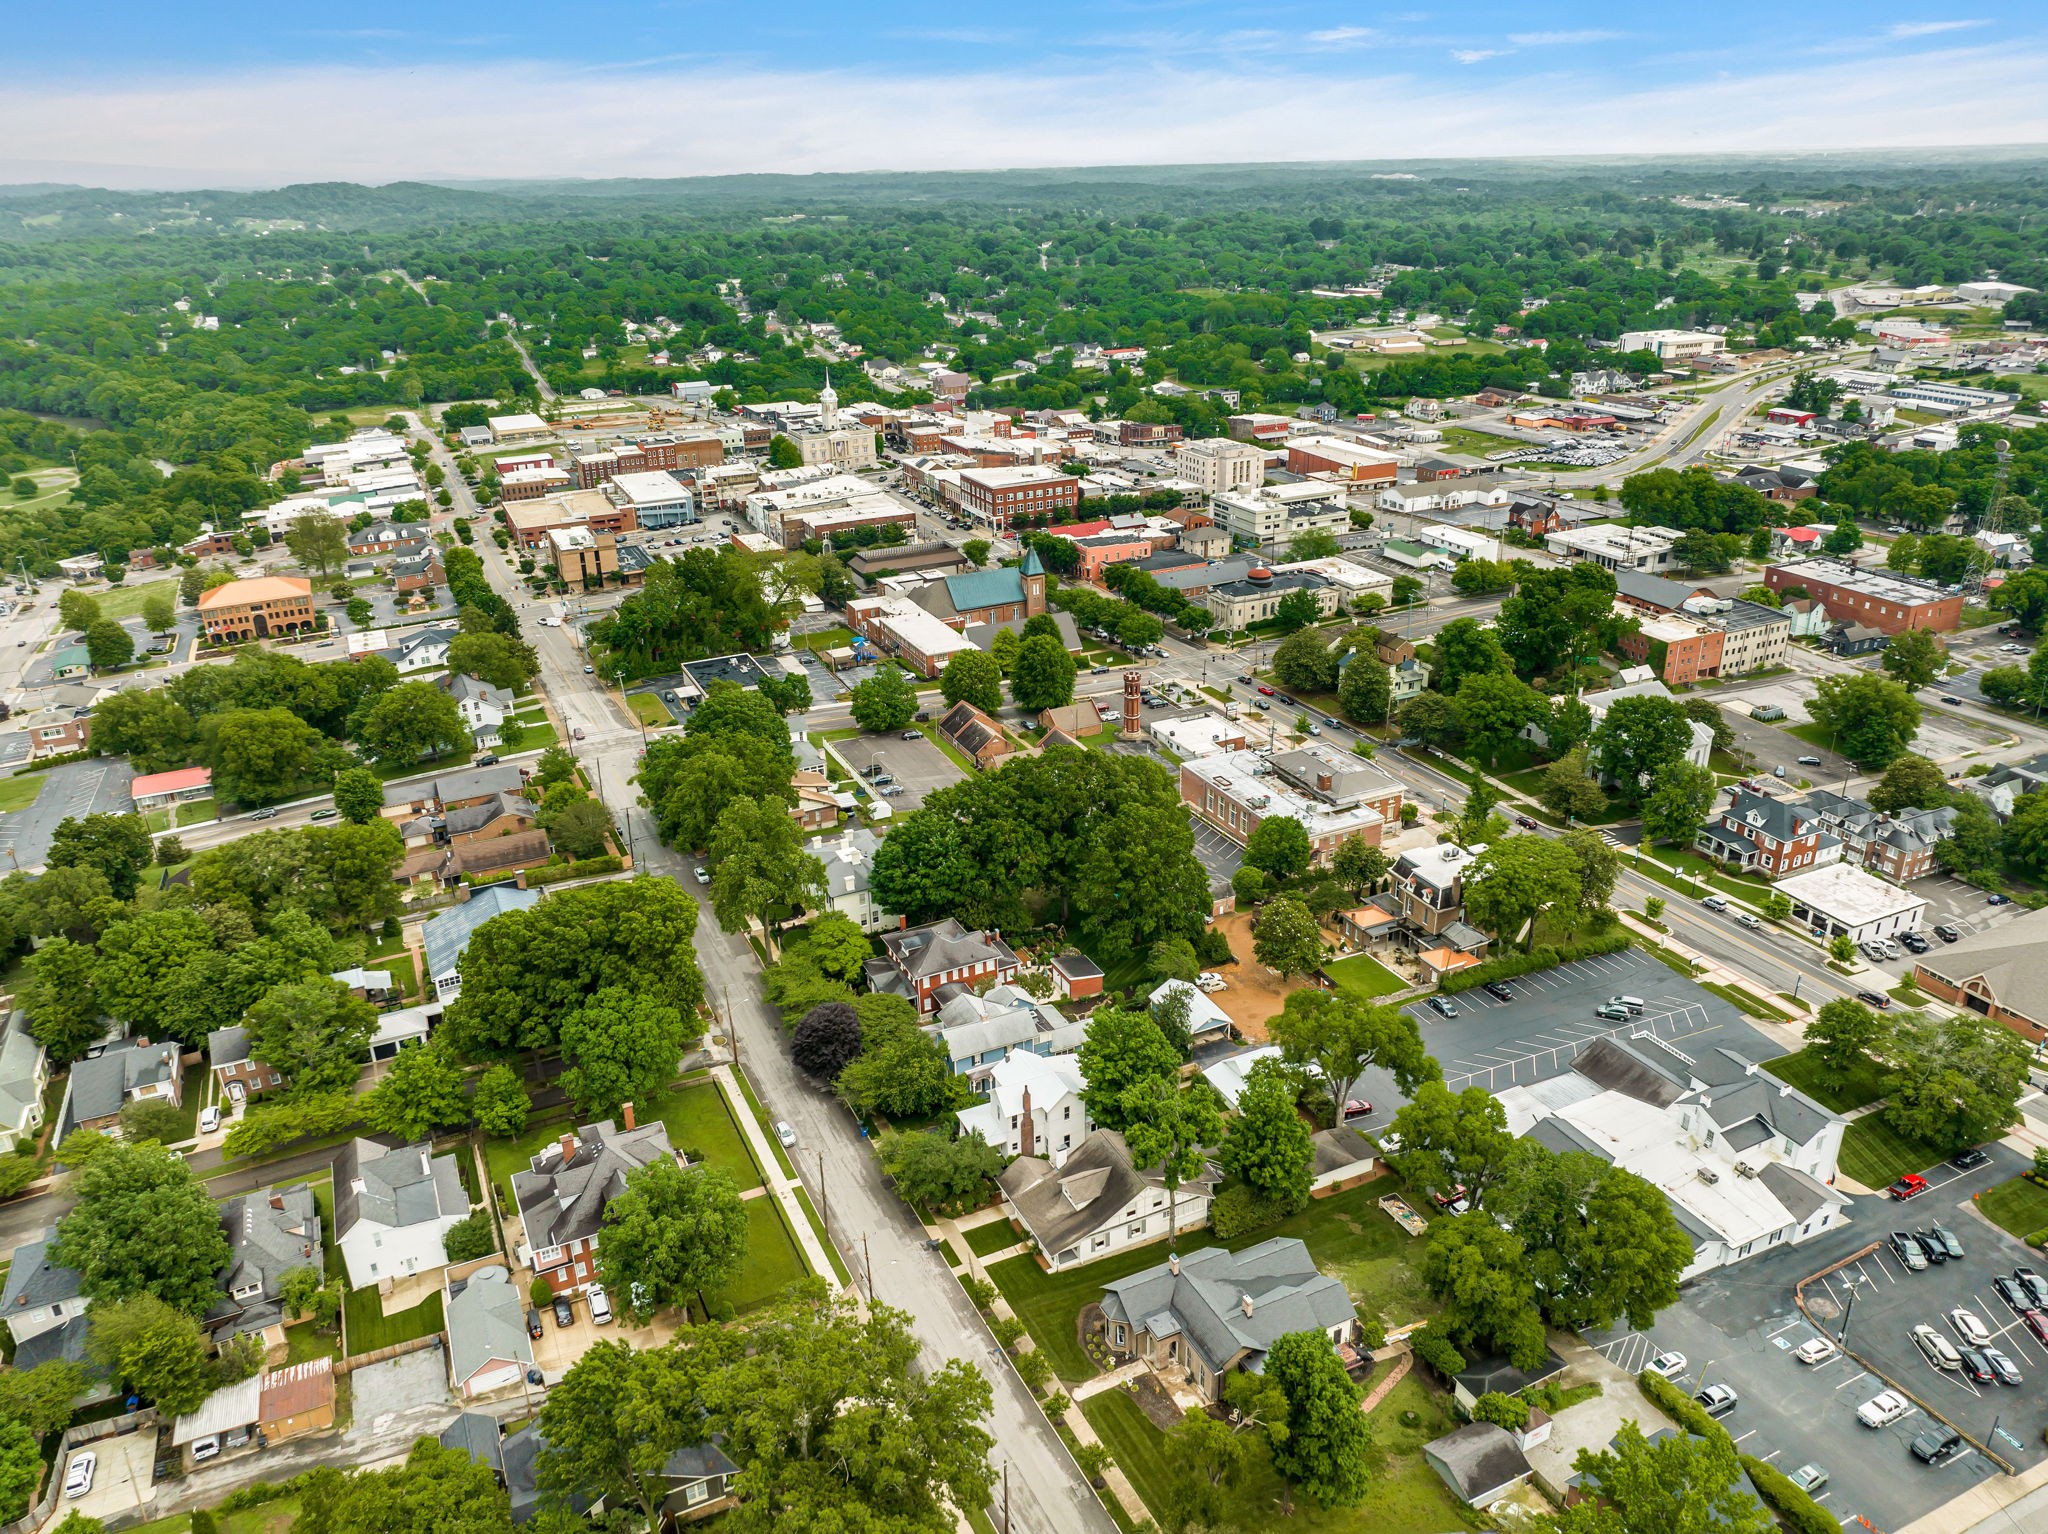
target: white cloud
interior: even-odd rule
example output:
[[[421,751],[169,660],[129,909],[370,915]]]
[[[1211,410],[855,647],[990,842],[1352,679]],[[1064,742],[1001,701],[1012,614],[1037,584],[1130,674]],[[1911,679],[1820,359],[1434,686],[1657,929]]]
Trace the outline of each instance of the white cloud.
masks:
[[[1451,56],[1459,62],[1468,65],[1511,54],[1515,50],[1484,49],[1452,49]]]
[[[1519,47],[1570,46],[1613,40],[1623,35],[1618,32],[1600,29],[1584,29],[1569,31],[1530,32],[1511,34],[1508,40]]]
[[[1362,26],[1346,25],[1309,33],[1309,41],[1326,45],[1338,45],[1362,42],[1379,36],[1377,29]]]
[[[1885,29],[1885,36],[1894,39],[1912,39],[1983,26],[1989,23],[1981,19],[1962,19],[1896,23]]]
[[[211,77],[124,75],[89,81],[29,80],[0,95],[0,179],[20,178],[24,164],[71,162],[68,178],[114,185],[275,185],[286,181],[647,176],[1289,160],[1313,143],[1318,160],[1499,155],[1541,120],[1612,154],[1786,152],[2048,141],[2048,51],[2037,43],[1941,50],[1908,76],[1873,74],[1862,61],[1833,60],[1627,90],[1608,77],[1550,72],[1525,78],[1512,93],[1486,94],[1428,72],[1377,75],[1369,92],[1308,62],[1215,65],[1197,58],[961,71],[766,70],[702,57],[620,75],[525,64],[223,71]],[[506,112],[505,102],[546,102],[546,111]]]

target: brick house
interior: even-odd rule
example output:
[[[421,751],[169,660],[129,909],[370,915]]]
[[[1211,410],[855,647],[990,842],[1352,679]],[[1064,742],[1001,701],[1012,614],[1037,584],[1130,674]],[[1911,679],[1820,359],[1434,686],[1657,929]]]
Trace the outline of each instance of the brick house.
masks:
[[[953,992],[949,987],[968,990],[983,983],[1003,983],[1014,979],[1020,966],[1016,955],[998,934],[967,929],[954,917],[942,921],[882,935],[883,957],[867,961],[866,973],[872,989],[906,997],[923,1013],[934,1013]]]
[[[1820,815],[1805,805],[1789,803],[1737,788],[1730,803],[1696,835],[1694,849],[1719,862],[1736,862],[1743,868],[1775,879],[1839,859],[1842,843],[1827,831]]]
[[[638,1126],[631,1102],[622,1107],[623,1126],[613,1122],[587,1124],[563,1135],[532,1159],[530,1169],[512,1176],[512,1195],[522,1223],[517,1254],[520,1262],[551,1281],[557,1294],[578,1291],[599,1278],[595,1254],[607,1204],[623,1190],[627,1174],[658,1161],[679,1159],[662,1121]]]
[[[246,1028],[238,1024],[209,1032],[207,1043],[207,1056],[217,1084],[217,1095],[225,1102],[236,1105],[282,1087],[285,1081],[280,1072],[251,1057]]]
[[[963,701],[954,706],[938,723],[937,730],[980,769],[985,770],[1016,749],[996,721],[970,703]]]

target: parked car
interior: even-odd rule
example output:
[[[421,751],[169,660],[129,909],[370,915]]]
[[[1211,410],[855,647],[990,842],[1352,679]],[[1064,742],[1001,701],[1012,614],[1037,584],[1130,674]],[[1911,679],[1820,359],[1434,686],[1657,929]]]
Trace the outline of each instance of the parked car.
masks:
[[[1721,1417],[1733,1412],[1739,1403],[1738,1393],[1731,1385],[1715,1383],[1704,1387],[1694,1395],[1694,1400],[1712,1417]]]
[[[1856,1414],[1859,1421],[1870,1428],[1882,1428],[1898,1421],[1911,1413],[1914,1409],[1910,1401],[1901,1393],[1893,1390],[1886,1390],[1859,1406]]]
[[[1709,910],[1720,912],[1728,910],[1728,903],[1725,898],[1717,894],[1702,897],[1701,904]]]
[[[527,1311],[527,1327],[530,1337],[537,1339],[543,1336],[543,1326],[541,1313],[537,1308],[529,1307]]]
[[[1833,1341],[1823,1336],[1817,1336],[1806,1341],[1793,1351],[1794,1358],[1802,1364],[1814,1366],[1827,1362],[1838,1356],[1839,1349]]]
[[[777,1120],[774,1125],[774,1131],[779,1142],[784,1148],[793,1148],[797,1142],[797,1134],[793,1127],[787,1121]]]
[[[921,732],[914,730],[905,730],[900,733],[900,738],[906,741],[915,741],[923,738]]]
[[[1931,1238],[1941,1245],[1948,1260],[1961,1260],[1965,1255],[1962,1245],[1956,1235],[1946,1227],[1935,1225],[1927,1232],[1922,1234],[1921,1238],[1924,1244]]]
[[[1964,1151],[1949,1159],[1949,1165],[1959,1171],[1970,1171],[1986,1165],[1990,1159],[1987,1151],[1980,1147]]]
[[[1911,1444],[1911,1451],[1916,1458],[1932,1467],[1944,1464],[1957,1457],[1964,1451],[1965,1442],[1959,1433],[1945,1428],[1930,1428],[1914,1438]]]
[[[1206,993],[1214,993],[1228,988],[1228,980],[1215,971],[1204,971],[1199,974],[1195,983],[1198,989]]]
[[[1913,1238],[1919,1245],[1930,1264],[1938,1265],[1946,1263],[1948,1256],[1946,1248],[1943,1244],[1923,1230],[1917,1230],[1911,1233]]]
[[[1929,951],[1931,944],[1917,932],[1901,934],[1899,941],[1906,949],[1916,954],[1923,954]]]
[[[1455,1019],[1460,1015],[1459,1011],[1453,1003],[1441,995],[1432,995],[1428,1001],[1429,1008],[1445,1019]]]
[[[1926,1178],[1919,1174],[1905,1174],[1887,1189],[1889,1196],[1896,1200],[1903,1201],[1911,1199],[1927,1192],[1930,1186]]]
[[[1534,831],[1538,830],[1538,824],[1533,817],[1526,815],[1517,815],[1515,824],[1525,831]]]
[[[1503,1002],[1513,1001],[1514,997],[1512,989],[1505,981],[1496,980],[1485,983],[1482,988],[1490,995]]]
[[[1857,999],[1874,1010],[1881,1011],[1888,1010],[1891,1005],[1891,998],[1884,993],[1867,990],[1856,992]]]
[[[1978,1347],[1965,1345],[1958,1349],[1961,1365],[1961,1373],[1973,1383],[1987,1385],[1995,1382],[1995,1375],[1985,1354]]]
[[[1945,943],[1954,943],[1960,940],[1961,934],[1960,930],[1951,924],[1942,924],[1933,928],[1935,936]]]
[[[694,875],[698,883],[702,885],[708,885],[711,881],[711,876],[707,866],[702,864],[694,866]]]
[[[1987,904],[1995,907],[2012,903],[2010,897],[2001,893],[1995,893],[1987,896]]]
[[[1914,1326],[1911,1332],[1912,1339],[1931,1365],[1940,1370],[1960,1370],[1961,1359],[1954,1345],[1928,1324],[1922,1323]]]
[[[500,759],[497,753],[487,752],[478,755],[474,759],[472,765],[478,767],[497,765]]]
[[[2038,1341],[2048,1346],[2048,1315],[2038,1309],[2028,1309],[2021,1314],[2021,1321]]]
[[[198,1120],[198,1129],[201,1134],[209,1134],[218,1130],[221,1122],[221,1111],[219,1106],[209,1105],[201,1110]]]
[[[1804,755],[1796,758],[1796,764],[1803,766],[1816,766],[1821,764],[1821,757],[1810,755]]]
[[[1927,1266],[1927,1261],[1917,1241],[1907,1232],[1895,1231],[1888,1236],[1889,1243],[1898,1260],[1910,1271],[1923,1271]]]
[[[1657,1355],[1645,1366],[1647,1371],[1671,1380],[1682,1375],[1687,1371],[1688,1362],[1684,1354],[1674,1351],[1666,1351]]]
[[[1897,959],[1902,957],[1903,953],[1898,943],[1890,938],[1880,939],[1880,945],[1887,959]]]
[[[1814,1463],[1806,1463],[1790,1473],[1788,1479],[1810,1496],[1821,1490],[1828,1484],[1829,1476],[1825,1469]]]
[[[1595,1008],[1595,1017],[1601,1020],[1624,1022],[1628,1020],[1629,1014],[1627,1008],[1610,1001]]]
[[[1992,1280],[1992,1286],[1999,1297],[2017,1316],[2032,1308],[2032,1298],[2026,1288],[2015,1279],[2005,1275],[1999,1275]]]
[[[2038,1271],[2028,1266],[2021,1266],[2014,1269],[2014,1277],[2028,1290],[2036,1309],[2048,1310],[2048,1278],[2044,1278]]]
[[[64,1495],[68,1500],[84,1496],[92,1487],[97,1464],[96,1452],[88,1450],[74,1456],[67,1467],[64,1484]]]
[[[594,1283],[589,1285],[586,1292],[594,1325],[609,1325],[615,1317],[607,1294],[602,1285]]]
[[[888,798],[898,797],[906,793],[907,789],[901,785],[892,785],[881,790],[882,796]]]
[[[2010,1358],[1997,1348],[1987,1348],[1982,1351],[1998,1383],[2005,1386],[2019,1386],[2022,1382],[2022,1375]]]
[[[573,1325],[575,1321],[574,1309],[571,1300],[566,1296],[557,1295],[553,1298],[552,1307],[555,1322],[558,1328],[565,1329]]]

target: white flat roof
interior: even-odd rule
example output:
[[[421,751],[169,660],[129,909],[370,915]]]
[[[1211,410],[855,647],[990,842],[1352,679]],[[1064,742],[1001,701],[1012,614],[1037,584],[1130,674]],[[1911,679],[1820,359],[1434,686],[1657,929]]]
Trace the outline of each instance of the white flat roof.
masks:
[[[1903,913],[1927,909],[1928,900],[1847,863],[1836,863],[1780,880],[1775,888],[1793,901],[1821,911],[1847,927],[1855,927]]]
[[[690,499],[690,491],[666,470],[622,473],[611,477],[611,483],[635,505],[648,504],[660,505]]]
[[[1069,481],[1074,479],[1054,466],[1036,465],[1015,465],[1002,467],[965,469],[960,472],[962,479],[990,489],[1003,489],[1051,481]]]
[[[494,434],[510,432],[547,431],[551,429],[541,416],[529,412],[490,417],[487,422]]]

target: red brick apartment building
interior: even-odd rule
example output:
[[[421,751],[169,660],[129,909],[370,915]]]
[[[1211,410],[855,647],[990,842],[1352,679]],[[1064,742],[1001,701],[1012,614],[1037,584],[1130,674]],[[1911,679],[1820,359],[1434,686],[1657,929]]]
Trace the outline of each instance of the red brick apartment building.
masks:
[[[724,463],[724,446],[717,436],[684,437],[673,434],[659,434],[639,438],[636,443],[602,451],[571,454],[577,489],[594,489],[620,474],[709,467]]]
[[[296,577],[266,576],[231,581],[202,594],[197,606],[207,637],[216,642],[235,642],[312,630],[315,620],[310,580]]]
[[[1117,438],[1119,445],[1127,447],[1157,447],[1174,445],[1182,441],[1182,428],[1175,424],[1120,421],[1117,428]]]
[[[1839,560],[1816,558],[1766,568],[1765,583],[1774,593],[1788,586],[1803,586],[1834,621],[1874,628],[1888,635],[1915,628],[1943,632],[1957,629],[1965,598],[1930,582],[1893,575],[1881,570],[1863,570]]]
[[[1645,618],[1638,632],[1622,635],[1617,648],[1632,661],[1652,666],[1661,680],[1671,686],[1690,684],[1702,677],[1719,675],[1726,635],[1720,630],[1673,619]]]
[[[970,517],[1006,533],[1015,517],[1053,515],[1073,511],[1079,504],[1079,479],[1052,468],[1035,465],[963,470],[960,476],[961,504]]]

